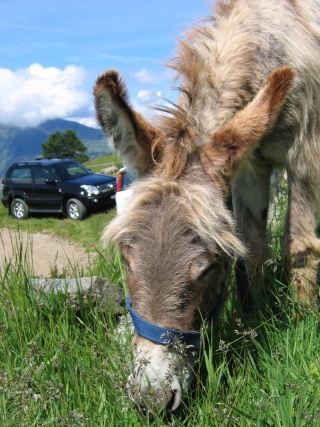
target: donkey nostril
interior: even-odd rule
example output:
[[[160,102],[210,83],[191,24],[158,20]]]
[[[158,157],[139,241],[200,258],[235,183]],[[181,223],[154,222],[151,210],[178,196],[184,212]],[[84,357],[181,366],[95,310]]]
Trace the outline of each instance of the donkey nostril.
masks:
[[[172,410],[173,406],[174,408],[175,395],[175,391],[171,391],[167,392],[167,405],[166,405],[168,410]]]

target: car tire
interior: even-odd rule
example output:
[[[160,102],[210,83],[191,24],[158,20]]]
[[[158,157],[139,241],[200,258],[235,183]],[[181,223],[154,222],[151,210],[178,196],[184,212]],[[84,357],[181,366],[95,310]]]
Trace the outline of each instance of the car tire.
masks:
[[[25,202],[24,200],[17,198],[11,202],[10,210],[11,214],[14,218],[21,220],[23,219],[27,219],[29,215],[29,210],[28,206]]]
[[[86,218],[87,216],[87,210],[86,208],[80,200],[76,199],[71,199],[67,202],[66,209],[68,217],[72,219],[72,220],[76,220],[80,221]]]

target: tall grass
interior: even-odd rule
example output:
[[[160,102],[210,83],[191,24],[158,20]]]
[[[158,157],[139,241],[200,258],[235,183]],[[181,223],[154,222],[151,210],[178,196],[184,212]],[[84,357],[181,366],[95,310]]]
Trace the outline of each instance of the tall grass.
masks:
[[[319,314],[313,313],[296,323],[291,320],[290,300],[282,283],[281,268],[279,268],[281,224],[280,220],[273,223],[274,253],[268,273],[270,299],[266,294],[264,308],[249,319],[244,318],[238,308],[237,298],[232,291],[225,309],[216,327],[204,329],[205,344],[201,350],[194,383],[181,408],[175,414],[141,414],[128,399],[124,389],[131,365],[130,336],[129,330],[120,340],[117,330],[119,318],[103,311],[98,303],[83,301],[80,293],[76,304],[64,293],[48,295],[33,291],[30,282],[33,267],[23,260],[29,259],[17,240],[14,255],[0,272],[0,427],[89,426],[146,426],[239,427],[256,426],[285,427],[320,426],[320,359]],[[108,276],[121,287],[125,287],[122,263],[118,253],[111,247],[109,253],[94,243],[97,254],[97,264],[87,273],[93,275]],[[283,214],[281,197],[276,207]]]

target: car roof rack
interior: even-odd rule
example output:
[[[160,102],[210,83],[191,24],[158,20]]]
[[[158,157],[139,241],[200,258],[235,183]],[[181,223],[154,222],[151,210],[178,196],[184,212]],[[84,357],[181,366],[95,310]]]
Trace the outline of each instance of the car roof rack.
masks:
[[[68,159],[68,157],[38,157],[34,160],[39,160],[37,161],[44,160],[61,160]]]

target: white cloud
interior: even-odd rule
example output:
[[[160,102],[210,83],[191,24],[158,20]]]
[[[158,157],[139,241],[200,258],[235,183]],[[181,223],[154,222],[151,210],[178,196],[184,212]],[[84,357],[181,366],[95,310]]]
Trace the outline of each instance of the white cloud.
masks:
[[[175,75],[174,71],[168,68],[165,68],[164,71],[158,72],[157,72],[143,68],[143,69],[140,70],[134,73],[134,75],[139,82],[145,84],[157,84],[166,81],[170,80],[171,82],[174,78],[174,74]]]
[[[65,119],[67,120],[74,121],[86,126],[99,129],[100,128],[98,123],[95,117],[83,117],[85,118],[79,117],[69,117]]]
[[[134,72],[134,77],[143,88],[138,91],[133,103],[134,108],[148,119],[153,118],[153,117],[162,113],[149,107],[159,107],[165,104],[165,99],[172,99],[175,103],[177,96],[177,92],[170,89],[175,77],[175,73],[173,70],[166,68],[159,72],[144,68]]]
[[[137,92],[136,98],[132,100],[133,108],[141,114],[148,119],[153,118],[151,117],[155,115],[156,111],[152,108],[163,104],[162,91],[152,89],[150,90],[143,89]]]
[[[85,109],[89,109],[91,101],[89,96],[81,87],[84,82],[86,77],[86,73],[83,67],[70,65],[63,69],[52,67],[46,68],[39,64],[32,64],[28,68],[12,71],[8,69],[0,68],[0,123],[9,124],[13,124],[19,126],[35,126],[45,120],[53,118],[64,118],[68,116],[76,116]]]
[[[137,95],[137,98],[141,100],[143,102],[149,102],[151,98],[151,92],[148,90],[140,90]]]

